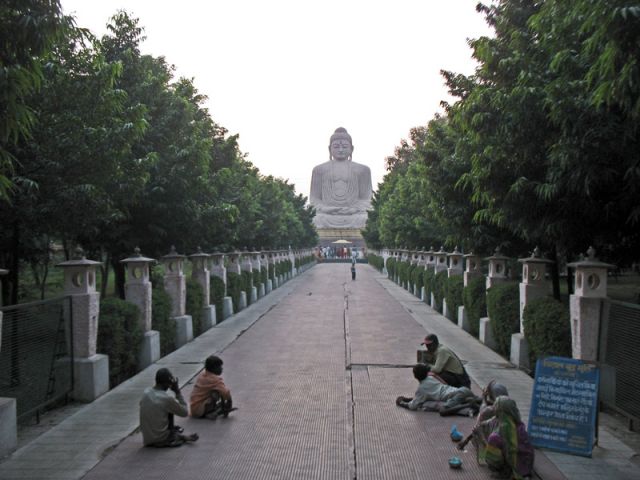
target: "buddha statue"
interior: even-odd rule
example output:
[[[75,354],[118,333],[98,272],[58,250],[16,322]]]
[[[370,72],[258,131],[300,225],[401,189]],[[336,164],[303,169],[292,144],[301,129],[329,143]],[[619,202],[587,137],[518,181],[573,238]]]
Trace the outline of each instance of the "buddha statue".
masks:
[[[365,227],[367,216],[367,211],[370,207],[372,192],[371,173],[369,167],[352,161],[352,154],[354,149],[351,138],[346,129],[341,127],[336,129],[330,140],[329,148],[330,160],[314,167],[311,180],[310,203],[316,210],[314,221],[315,226],[320,229],[360,229]]]

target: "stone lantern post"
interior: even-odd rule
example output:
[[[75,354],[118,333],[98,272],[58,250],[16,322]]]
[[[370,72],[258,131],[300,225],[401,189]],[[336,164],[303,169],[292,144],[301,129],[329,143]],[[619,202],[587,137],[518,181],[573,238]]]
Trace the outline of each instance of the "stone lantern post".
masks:
[[[269,267],[269,270],[273,270],[272,289],[278,288],[279,285],[277,276],[276,271],[277,259],[277,255],[275,251],[271,250],[267,252],[267,259]],[[271,280],[271,277],[268,278]]]
[[[425,252],[426,258],[425,266],[425,270],[430,269],[435,270],[436,260],[434,247],[432,245],[429,250]]]
[[[505,282],[507,279],[507,262],[510,258],[500,254],[500,248],[498,247],[495,251],[494,255],[484,259],[489,262],[488,275],[486,279],[486,290],[497,284]],[[486,317],[480,319],[479,340],[490,348],[495,349],[497,345],[490,323],[490,318]]]
[[[257,290],[257,299],[264,297],[266,285],[262,281],[262,277],[261,272],[262,270],[261,253],[254,248],[251,254],[252,267],[254,274],[254,279],[253,277],[254,285]]]
[[[464,283],[465,288],[473,278],[480,277],[482,274],[481,265],[481,261],[478,255],[471,252],[468,254],[464,255],[465,263],[465,270],[463,275]]]
[[[458,247],[456,246],[453,252],[447,255],[448,259],[448,276],[451,277],[457,275],[463,275],[463,254],[458,251]]]
[[[180,347],[193,339],[193,332],[192,317],[185,314],[186,296],[186,285],[184,271],[184,264],[185,256],[177,253],[173,245],[169,253],[161,258],[164,268],[164,287],[172,302],[172,309],[171,311],[172,319],[175,323],[175,340],[176,348]]]
[[[219,278],[224,284],[224,294],[221,309],[222,316],[221,321],[230,317],[233,313],[233,305],[231,297],[227,295],[227,270],[225,266],[225,255],[219,252],[216,252],[210,256],[212,260],[211,267],[211,275]]]
[[[443,246],[441,246],[440,250],[434,253],[435,261],[434,268],[436,274],[442,271],[446,271],[448,267],[447,266],[447,258],[448,254],[444,250]]]
[[[575,281],[574,294],[570,296],[570,309],[572,340],[572,358],[592,361],[597,361],[602,301],[607,297],[607,271],[616,266],[601,262],[595,257],[595,251],[593,247],[589,247],[586,258],[580,261],[568,264],[568,267],[575,269]]]
[[[529,352],[528,345],[524,334],[523,313],[526,305],[535,299],[549,295],[550,286],[546,276],[547,266],[553,262],[549,260],[542,258],[539,247],[536,247],[530,257],[518,259],[518,262],[522,264],[522,281],[519,286],[520,318],[520,329],[518,333],[512,334],[511,340],[510,359],[513,364],[519,367],[530,369]]]
[[[96,353],[100,299],[100,293],[96,291],[96,267],[102,263],[85,259],[82,249],[78,248],[74,259],[56,265],[64,269],[64,294],[71,297],[71,311],[74,385],[73,396],[77,401],[91,402],[109,390],[109,371],[108,356]]]
[[[493,256],[484,259],[489,262],[488,270],[488,274],[486,282],[486,289],[488,289],[495,284],[502,283],[507,280],[507,263],[510,258],[500,254],[500,247],[497,247]]]
[[[138,307],[140,314],[140,324],[144,335],[142,345],[139,353],[138,364],[141,369],[143,369],[155,362],[160,358],[160,337],[158,331],[151,330],[152,326],[152,286],[150,280],[150,264],[156,260],[140,255],[140,248],[135,248],[133,255],[119,262],[125,265],[126,270],[125,283],[125,299]]]
[[[295,264],[295,255],[290,245],[289,244],[287,255],[288,260],[291,262],[291,265],[289,273],[289,277],[290,279],[297,275],[297,270]]]
[[[209,259],[210,255],[204,253],[199,246],[196,253],[189,256],[189,258],[192,263],[192,278],[201,286],[203,293],[203,300],[201,318],[202,330],[206,331],[216,324],[216,318],[215,307],[210,304],[210,282]]]

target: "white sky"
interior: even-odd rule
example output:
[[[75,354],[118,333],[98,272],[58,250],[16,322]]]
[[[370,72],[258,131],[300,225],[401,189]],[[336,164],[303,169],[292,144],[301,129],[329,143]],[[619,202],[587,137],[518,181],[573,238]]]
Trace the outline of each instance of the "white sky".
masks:
[[[297,191],[308,197],[312,167],[328,159],[329,137],[337,127],[344,126],[352,136],[355,149],[352,160],[371,167],[374,190],[385,174],[384,161],[413,127],[426,124],[440,108],[439,101],[449,99],[439,69],[469,74],[475,67],[466,39],[491,34],[483,16],[475,11],[476,0],[180,0],[61,0],[65,13],[75,15],[77,24],[103,36],[108,19],[120,8],[139,18],[147,38],[141,48],[143,53],[164,57],[176,67],[177,76],[193,77],[198,90],[209,97],[207,106],[214,121],[239,137],[240,148],[263,174],[285,178],[295,185]]]

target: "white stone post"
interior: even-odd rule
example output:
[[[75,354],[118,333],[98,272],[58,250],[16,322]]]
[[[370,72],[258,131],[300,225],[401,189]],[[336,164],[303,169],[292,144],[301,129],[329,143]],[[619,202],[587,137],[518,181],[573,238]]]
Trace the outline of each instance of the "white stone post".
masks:
[[[271,292],[273,288],[271,280],[268,275],[268,268],[269,262],[268,257],[269,253],[263,249],[259,254],[259,258],[261,269],[261,271],[266,271],[267,275],[267,279],[264,285],[264,291],[265,295]]]
[[[447,262],[448,260],[447,270],[448,278],[455,276],[461,276],[463,273],[463,254],[459,251],[457,245],[452,253],[447,254]],[[443,316],[453,321],[457,321],[458,312],[452,310],[448,303],[449,299],[444,298],[443,303]]]
[[[213,327],[216,323],[216,316],[215,307],[210,304],[210,272],[208,266],[209,255],[205,253],[198,246],[197,253],[190,255],[189,258],[192,263],[192,278],[201,286],[203,294],[203,299],[201,317],[202,328],[203,332]]]
[[[109,371],[108,356],[96,353],[100,300],[100,293],[96,291],[96,266],[102,264],[86,259],[81,249],[77,249],[76,258],[56,265],[64,269],[64,294],[71,297],[71,311],[74,385],[73,398],[83,402],[91,402],[109,390]]]
[[[222,302],[222,317],[220,321],[227,319],[233,314],[233,305],[231,297],[227,295],[227,270],[225,266],[225,255],[216,251],[215,253],[211,255],[212,262],[211,267],[211,275],[218,277],[224,282],[224,296]]]
[[[126,272],[125,283],[125,297],[126,301],[137,306],[140,313],[139,321],[143,332],[143,339],[138,359],[138,366],[143,369],[157,361],[160,357],[160,335],[158,331],[152,330],[152,286],[150,280],[150,264],[156,260],[140,255],[140,248],[136,248],[132,256],[122,260],[119,262],[125,265]]]
[[[276,271],[277,259],[276,252],[270,250],[267,254],[267,258],[269,266],[273,266],[273,274],[274,274],[272,282],[272,289],[278,288],[279,284],[278,279]]]
[[[530,257],[518,259],[522,266],[522,281],[519,285],[520,323],[520,329],[518,333],[514,333],[511,338],[510,361],[515,365],[521,368],[530,369],[529,352],[528,344],[525,336],[523,320],[523,313],[526,305],[535,299],[549,295],[550,285],[546,278],[546,274],[547,264],[554,263],[541,257],[540,250],[537,246]]]
[[[447,261],[448,254],[446,253],[441,245],[440,251],[434,253],[435,261],[434,268],[436,274],[442,271],[448,270]]]
[[[604,263],[595,258],[595,250],[591,246],[587,252],[587,256],[584,260],[568,264],[568,267],[575,269],[575,281],[574,294],[570,295],[570,308],[572,340],[572,358],[590,361],[597,361],[601,313],[603,300],[607,297],[607,270],[616,266]]]
[[[507,262],[510,258],[500,254],[500,248],[497,247],[493,256],[485,258],[489,263],[488,274],[486,281],[486,288],[487,290],[494,285],[505,282],[507,279]],[[497,346],[490,323],[490,317],[485,317],[480,319],[479,336],[479,340],[490,348],[494,350]]]
[[[262,277],[261,273],[262,271],[261,252],[255,250],[251,252],[251,257],[252,267],[254,274],[254,285],[257,290],[257,299],[262,298],[266,293],[266,285],[262,281]]]
[[[192,317],[185,314],[186,294],[186,285],[184,271],[184,262],[185,256],[177,253],[173,245],[169,253],[161,258],[164,268],[164,287],[172,302],[172,309],[171,311],[172,319],[175,323],[175,343],[177,349],[193,339],[193,332]]]
[[[291,278],[295,277],[298,273],[295,265],[295,260],[296,256],[289,245],[288,253],[287,251],[288,259],[291,262],[290,277]]]

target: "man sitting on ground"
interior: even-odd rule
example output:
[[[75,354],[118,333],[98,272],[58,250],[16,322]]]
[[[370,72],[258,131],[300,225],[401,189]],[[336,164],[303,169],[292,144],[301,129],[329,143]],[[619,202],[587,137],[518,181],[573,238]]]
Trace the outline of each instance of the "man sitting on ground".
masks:
[[[454,387],[441,382],[435,376],[429,375],[430,371],[429,366],[422,364],[418,364],[413,367],[413,376],[420,382],[414,397],[410,398],[401,396],[397,397],[396,401],[396,405],[411,410],[417,410],[438,411],[443,415],[447,415],[458,413],[463,409],[470,409],[473,411],[477,411],[481,401],[468,387]]]
[[[423,344],[427,350],[427,357],[432,360],[427,362],[432,372],[438,375],[449,385],[456,387],[465,387],[470,388],[470,379],[462,363],[453,351],[443,345],[439,344],[438,337],[434,334],[430,334],[425,337]]]
[[[144,446],[163,447],[177,447],[186,442],[194,442],[199,439],[197,434],[187,435],[182,435],[182,428],[174,424],[174,414],[184,418],[188,415],[187,406],[179,388],[178,381],[167,368],[161,368],[156,373],[155,386],[146,388],[140,403],[140,425]],[[167,389],[172,389],[175,396],[168,394]]]
[[[191,416],[198,418],[207,418],[215,420],[219,414],[227,417],[230,412],[237,409],[232,407],[232,399],[230,391],[226,386],[221,376],[223,368],[223,360],[214,355],[210,355],[205,362],[205,368],[198,377],[191,394],[190,401]]]

